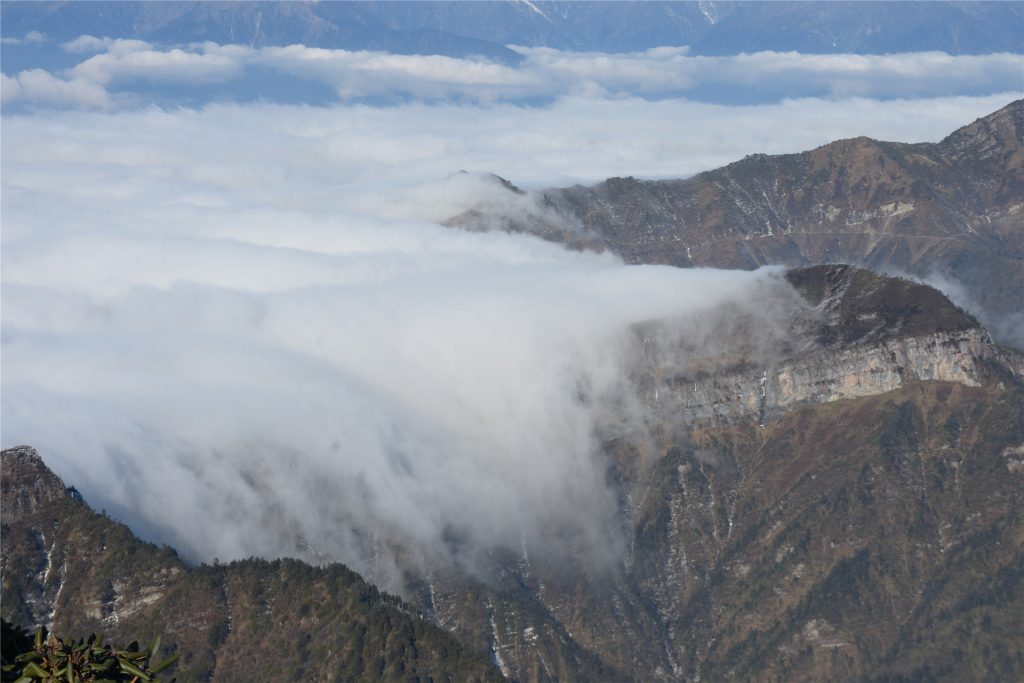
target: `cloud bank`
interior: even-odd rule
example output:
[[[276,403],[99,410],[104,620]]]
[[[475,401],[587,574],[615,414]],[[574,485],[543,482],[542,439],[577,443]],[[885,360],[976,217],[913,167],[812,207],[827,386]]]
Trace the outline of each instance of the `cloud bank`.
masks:
[[[67,49],[94,54],[66,73],[24,72],[4,80],[5,97],[37,102],[76,102],[97,111],[37,110],[3,117],[3,445],[30,442],[97,507],[107,508],[149,538],[170,542],[193,559],[286,555],[339,559],[393,589],[401,586],[400,566],[444,561],[472,568],[492,548],[589,549],[615,555],[616,500],[606,484],[600,433],[643,429],[643,413],[630,394],[631,324],[662,317],[690,320],[778,284],[777,275],[625,266],[610,255],[574,253],[523,235],[465,233],[436,224],[492,195],[495,185],[477,171],[494,171],[528,188],[599,180],[613,175],[684,176],[756,152],[792,152],[855,134],[911,141],[933,140],[1013,99],[1011,95],[893,100],[800,99],[744,108],[629,96],[614,83],[643,81],[643,64],[621,63],[601,82],[537,107],[502,101],[506,92],[527,92],[499,67],[462,60],[408,58],[211,46],[174,52],[127,41],[77,41]],[[199,109],[121,108],[130,83],[233,79],[255,59],[332,79],[342,58],[370,84],[374,73],[393,91],[399,71],[424,98],[464,91],[499,93],[464,101],[372,106],[209,105]],[[582,84],[581,61],[542,51],[531,59]],[[687,55],[668,50],[646,58],[668,62]],[[362,81],[345,76],[354,96],[367,94]]]
[[[63,99],[18,86],[27,72],[6,75],[3,102],[93,108],[133,107],[150,102],[171,102],[193,96],[205,101],[254,95],[274,101],[322,104],[330,101],[445,100],[473,103],[517,102],[528,103],[548,102],[566,95],[660,99],[685,96],[694,99],[742,103],[771,102],[793,97],[937,97],[957,95],[987,95],[1024,89],[1024,72],[1019,55],[1004,53],[979,56],[953,56],[938,52],[879,55],[809,55],[792,52],[763,52],[720,57],[690,55],[686,47],[661,47],[634,53],[567,52],[548,48],[515,47],[526,58],[516,67],[480,59],[314,48],[298,45],[257,48],[208,42],[170,48],[137,40],[82,37],[64,44],[63,50],[83,60],[66,70],[47,74],[53,80],[86,84],[107,93],[107,99],[81,95],[77,89],[65,89]],[[318,84],[323,90],[295,92],[295,83]],[[257,86],[247,76],[260,79]]]
[[[505,104],[482,107],[449,103],[378,107],[359,105],[313,108],[266,105],[212,105],[200,110],[107,113],[41,112],[34,116],[9,115],[4,121],[5,189],[12,199],[19,192],[75,194],[77,202],[88,202],[87,192],[148,192],[153,205],[163,204],[161,184],[171,169],[192,179],[194,192],[176,211],[194,205],[203,209],[193,220],[203,221],[207,203],[235,202],[238,212],[273,199],[297,210],[315,211],[343,204],[337,188],[355,188],[344,198],[371,212],[401,213],[413,190],[435,196],[437,210],[418,216],[438,221],[456,214],[460,201],[427,185],[459,170],[494,172],[526,188],[600,181],[613,176],[684,177],[735,161],[750,153],[793,153],[841,139],[860,136],[909,142],[938,141],[958,127],[1012,102],[1014,95],[878,101],[864,98],[791,100],[769,105],[733,107],[680,100],[609,99],[601,97],[566,97],[542,108]],[[305,202],[294,201],[287,174],[299,174],[328,196]],[[110,178],[111,169],[134,163],[138,173],[128,178]],[[387,202],[376,193],[382,183],[389,185]],[[49,212],[51,202],[41,201],[34,211]],[[389,190],[395,183],[402,185],[400,193]],[[14,214],[5,215],[5,229]]]
[[[713,309],[728,301],[743,301],[777,274],[626,266],[610,255],[571,252],[528,236],[454,231],[433,222],[493,191],[493,183],[476,174],[436,175],[442,150],[399,144],[367,147],[356,119],[369,111],[267,107],[213,107],[203,111],[148,111],[110,115],[67,113],[7,119],[3,143],[3,436],[5,444],[30,443],[97,508],[105,508],[149,538],[172,543],[193,560],[286,555],[342,560],[392,589],[401,588],[401,567],[452,561],[473,570],[491,549],[529,547],[543,554],[582,548],[614,557],[618,512],[598,434],[643,428],[642,412],[629,387],[634,322]]]

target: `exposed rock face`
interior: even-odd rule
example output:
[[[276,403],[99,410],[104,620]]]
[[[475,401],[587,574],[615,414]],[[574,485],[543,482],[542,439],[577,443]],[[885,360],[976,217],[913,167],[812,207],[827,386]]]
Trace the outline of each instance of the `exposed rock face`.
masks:
[[[1020,100],[955,132],[937,144],[905,144],[861,138],[838,141],[804,153],[774,156],[756,155],[685,180],[641,181],[631,178],[613,178],[592,187],[576,187],[545,191],[540,201],[563,218],[561,227],[546,224],[535,216],[518,220],[498,216],[497,224],[509,230],[527,231],[585,248],[598,244],[619,254],[628,262],[751,269],[766,264],[797,266],[826,263],[850,263],[882,271],[900,271],[922,277],[938,276],[955,280],[988,318],[983,320],[997,338],[1024,345],[1024,145],[1024,101]],[[452,218],[452,225],[479,224],[482,216],[466,215]]]
[[[881,394],[901,388],[909,380],[935,380],[978,386],[979,364],[989,353],[990,342],[982,329],[967,332],[902,339],[876,346],[863,346],[838,352],[824,354],[765,370],[760,374],[736,374],[693,383],[692,392],[687,382],[676,379],[660,390],[657,402],[684,415],[694,424],[723,424],[755,415],[762,421],[770,414],[779,414],[799,406]]]
[[[1006,356],[974,319],[942,299],[930,288],[904,280],[879,277],[867,271],[845,266],[821,266],[791,271],[788,278],[813,308],[797,311],[797,317],[787,324],[789,352],[768,355],[745,352],[742,367],[707,375],[707,359],[696,359],[682,370],[659,367],[666,354],[664,339],[645,360],[645,396],[668,420],[674,414],[694,425],[721,425],[754,416],[761,421],[803,405],[882,394],[914,381],[944,381],[979,387],[989,361],[996,359],[1015,367],[1015,356]],[[649,325],[642,340],[648,341],[652,332]]]

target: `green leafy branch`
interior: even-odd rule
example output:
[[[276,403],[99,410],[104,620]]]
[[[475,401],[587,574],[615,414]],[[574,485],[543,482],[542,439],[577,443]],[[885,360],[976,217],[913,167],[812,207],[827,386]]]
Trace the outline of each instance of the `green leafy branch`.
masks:
[[[32,649],[14,657],[14,661],[2,667],[3,681],[18,683],[161,683],[157,676],[177,661],[177,654],[153,665],[150,661],[160,648],[160,636],[147,649],[140,649],[139,644],[134,642],[124,649],[104,644],[102,636],[91,635],[88,639],[65,641],[51,634],[48,638],[45,629],[40,628],[36,631]]]

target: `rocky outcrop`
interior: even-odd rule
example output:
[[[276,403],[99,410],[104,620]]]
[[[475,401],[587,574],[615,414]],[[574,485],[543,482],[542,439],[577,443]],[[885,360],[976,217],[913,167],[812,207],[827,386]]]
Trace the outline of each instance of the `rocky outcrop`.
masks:
[[[670,378],[655,390],[654,406],[667,417],[673,413],[695,426],[723,425],[754,416],[762,423],[768,418],[804,405],[877,395],[902,388],[908,380],[955,382],[969,386],[979,386],[985,359],[990,357],[991,341],[982,329],[901,339],[839,351],[822,352],[798,361],[745,374],[736,374],[690,383],[682,378]]]
[[[879,277],[865,270],[843,266],[821,266],[790,271],[786,276],[808,306],[784,309],[790,320],[772,322],[786,330],[785,349],[736,350],[721,342],[711,351],[718,354],[742,355],[742,362],[710,373],[705,368],[723,365],[715,356],[698,356],[681,365],[674,349],[685,345],[685,330],[674,333],[681,338],[672,338],[671,323],[648,323],[639,334],[644,353],[638,374],[643,397],[663,421],[679,420],[695,427],[721,426],[745,419],[765,420],[802,406],[882,394],[916,381],[941,381],[979,387],[994,363],[1020,374],[1020,355],[995,345],[986,331],[975,320],[929,287],[903,279]],[[755,334],[762,320],[745,325],[748,334]]]

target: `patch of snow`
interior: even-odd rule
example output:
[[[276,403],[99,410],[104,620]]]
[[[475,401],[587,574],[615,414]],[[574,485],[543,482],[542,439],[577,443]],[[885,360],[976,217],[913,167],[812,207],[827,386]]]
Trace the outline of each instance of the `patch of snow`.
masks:
[[[546,20],[550,22],[551,20],[540,9],[529,0],[519,0],[524,4],[531,10],[535,13],[542,17]]]
[[[493,605],[489,598],[486,603],[489,622],[492,634],[492,653],[494,660],[500,671],[505,678],[511,678],[508,667],[500,653],[501,646],[494,614]]]
[[[715,9],[713,3],[702,1],[697,4],[702,13],[707,20],[709,24],[714,25],[718,22],[718,18],[714,10]]]
[[[54,621],[56,612],[65,582],[67,563],[67,556],[65,555],[60,576],[60,582],[52,604],[52,607],[47,616],[46,630],[52,632],[52,628]]]

